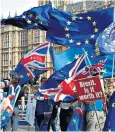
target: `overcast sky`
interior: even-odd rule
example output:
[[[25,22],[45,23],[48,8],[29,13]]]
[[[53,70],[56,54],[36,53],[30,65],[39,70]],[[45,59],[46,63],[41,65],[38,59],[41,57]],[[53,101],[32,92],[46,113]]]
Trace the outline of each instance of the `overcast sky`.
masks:
[[[19,15],[23,13],[23,11],[30,9],[32,7],[36,7],[38,4],[38,0],[0,0],[1,4],[0,3],[1,7],[1,11],[0,11],[2,16],[2,13],[4,17],[7,17],[9,13],[10,10],[11,16],[14,16],[16,10],[18,15]]]
[[[8,17],[9,11],[10,11],[11,16],[15,16],[14,15],[17,10],[17,14],[20,15],[21,14],[26,10],[30,9],[32,7],[36,7],[38,4],[38,0],[0,0],[1,9],[0,7],[1,16],[3,13],[4,18]],[[83,0],[73,0],[76,2],[77,1],[78,2]]]

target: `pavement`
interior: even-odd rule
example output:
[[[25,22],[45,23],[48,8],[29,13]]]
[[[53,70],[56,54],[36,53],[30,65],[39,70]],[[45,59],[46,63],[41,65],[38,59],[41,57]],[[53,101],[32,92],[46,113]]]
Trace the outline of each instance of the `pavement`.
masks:
[[[25,132],[29,131],[30,132],[35,132],[35,126],[31,126],[27,125],[29,126],[25,125],[19,125],[17,132],[18,131]],[[50,128],[49,132],[53,132],[54,131]]]
[[[18,129],[18,131],[24,132],[27,131],[35,131],[35,127],[33,126],[31,126],[27,125],[29,126],[25,125],[20,125]]]

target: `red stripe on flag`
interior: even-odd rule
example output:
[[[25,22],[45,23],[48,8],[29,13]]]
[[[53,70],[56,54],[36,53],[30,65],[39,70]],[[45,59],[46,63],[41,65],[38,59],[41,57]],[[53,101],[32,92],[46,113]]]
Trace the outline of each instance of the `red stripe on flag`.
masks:
[[[12,110],[11,106],[7,106],[6,110],[10,112],[9,113],[13,114],[13,108]]]
[[[58,102],[62,93],[61,92],[57,94],[56,98],[56,102]]]

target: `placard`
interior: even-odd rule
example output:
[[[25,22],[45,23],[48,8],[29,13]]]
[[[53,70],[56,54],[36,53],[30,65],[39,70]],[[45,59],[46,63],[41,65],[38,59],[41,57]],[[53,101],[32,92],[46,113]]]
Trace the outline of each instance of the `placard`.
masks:
[[[77,93],[78,99],[80,102],[91,101],[99,99],[104,99],[104,95],[101,84],[99,77],[97,76],[98,77],[86,78],[78,80],[75,81],[76,86],[77,90]]]

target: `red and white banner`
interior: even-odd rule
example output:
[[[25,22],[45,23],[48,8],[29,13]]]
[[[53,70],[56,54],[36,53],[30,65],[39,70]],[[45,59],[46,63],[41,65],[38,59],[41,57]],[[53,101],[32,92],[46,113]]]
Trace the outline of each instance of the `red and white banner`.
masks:
[[[101,84],[99,77],[94,77],[90,78],[86,78],[78,80],[75,81],[76,86],[77,90],[78,99],[80,102],[91,101],[99,99],[104,99],[104,95]]]

